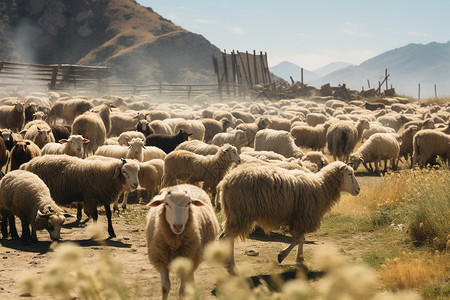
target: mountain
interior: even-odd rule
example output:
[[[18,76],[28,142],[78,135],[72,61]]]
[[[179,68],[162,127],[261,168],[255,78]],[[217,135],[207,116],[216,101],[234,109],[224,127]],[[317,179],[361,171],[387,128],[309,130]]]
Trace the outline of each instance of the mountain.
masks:
[[[336,71],[352,65],[351,63],[345,62],[334,62],[313,71],[314,73],[321,77],[325,76]]]
[[[434,85],[436,84],[437,92],[438,96],[446,96],[450,95],[450,42],[444,43],[433,42],[425,45],[421,44],[409,44],[403,47],[395,49],[385,52],[366,61],[357,66],[349,66],[313,81],[311,85],[318,87],[326,83],[333,85],[345,83],[351,89],[359,90],[368,88],[368,79],[372,88],[378,88],[378,83],[384,76],[386,67],[389,75],[388,87],[394,87],[397,93],[417,97],[418,95],[418,84],[421,84],[421,98],[430,97],[434,97]],[[385,89],[385,83],[382,88]]]
[[[295,81],[301,81],[301,67],[288,61],[284,61],[272,67],[270,67],[270,71],[276,75],[280,77],[289,82],[291,82],[290,77],[291,75]],[[303,75],[304,83],[308,83],[319,78],[320,76],[310,71],[303,69]]]
[[[64,63],[69,64],[98,65],[108,65],[115,73],[115,77],[123,82],[137,84],[156,82],[202,83],[201,82],[216,82],[211,57],[214,53],[219,58],[221,51],[202,36],[188,31],[176,25],[156,13],[150,8],[146,8],[131,0],[86,0],[82,1],[56,0],[37,0],[21,1],[5,0],[0,2],[0,59],[31,63],[54,64]]]

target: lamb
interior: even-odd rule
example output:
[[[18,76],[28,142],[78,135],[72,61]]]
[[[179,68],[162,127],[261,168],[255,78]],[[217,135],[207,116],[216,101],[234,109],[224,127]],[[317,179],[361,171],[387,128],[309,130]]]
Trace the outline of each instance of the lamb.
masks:
[[[30,140],[34,142],[38,147],[42,149],[47,143],[54,143],[55,141],[52,131],[49,125],[47,124],[43,124],[39,125],[33,125],[29,128],[28,129],[24,135],[24,139]]]
[[[105,145],[99,147],[95,153],[95,155],[117,158],[117,159],[124,158],[131,159],[135,159],[140,162],[144,161],[144,157],[143,150],[145,146],[143,141],[139,138],[133,138],[128,144],[129,146]]]
[[[63,139],[59,140],[59,143],[47,143],[42,149],[42,155],[54,154],[58,154],[60,155],[64,154],[81,158],[83,155],[82,151],[83,149],[83,144],[88,143],[89,140],[80,135],[70,135],[68,139]]]
[[[267,151],[267,150],[276,152],[286,157],[286,158],[293,157],[301,159],[304,155],[302,151],[295,144],[295,140],[289,132],[284,131],[280,131],[269,129],[264,129],[257,132],[255,136],[254,143],[254,150],[258,151],[263,150]]]
[[[71,124],[77,116],[78,116],[93,108],[94,106],[91,101],[83,99],[70,99],[72,100],[59,101],[61,100],[56,101],[52,106],[48,115],[47,119],[49,124],[55,124],[56,120],[59,118],[63,119],[66,124]]]
[[[148,146],[155,146],[161,149],[167,154],[173,151],[177,146],[183,142],[188,140],[188,139],[191,134],[188,133],[181,130],[180,130],[178,134],[176,135],[172,135],[154,134],[147,137],[146,140],[145,145]]]
[[[411,158],[411,167],[413,166],[412,162],[413,150],[413,138],[415,134],[419,131],[417,125],[414,125],[410,126],[399,134],[401,141],[400,148],[399,157],[403,157],[407,162],[408,160],[408,156],[412,157]]]
[[[180,122],[179,122],[175,125],[173,131],[175,132],[179,132],[177,131],[182,130],[191,134],[190,139],[194,139],[202,141],[204,140],[205,130],[205,128],[203,124],[200,120],[185,120]]]
[[[340,199],[340,194],[343,190],[355,196],[359,194],[360,188],[352,168],[339,161],[330,164],[317,173],[307,173],[297,170],[291,171],[271,166],[241,166],[234,169],[227,174],[217,187],[219,200],[222,204],[225,219],[220,240],[228,239],[231,243],[232,254],[227,263],[229,273],[235,273],[234,249],[234,240],[238,237],[244,239],[252,230],[255,223],[267,233],[279,226],[287,226],[293,239],[291,244],[279,253],[278,260],[280,264],[297,244],[298,250],[296,260],[299,264],[303,263],[303,245],[305,241],[305,234],[316,231],[319,227],[324,214],[330,210],[332,205]]]
[[[60,205],[67,205],[73,202],[83,202],[85,213],[92,218],[96,222],[98,218],[97,207],[103,204],[108,222],[108,232],[110,237],[116,237],[112,224],[110,204],[114,202],[126,188],[136,189],[139,184],[138,176],[139,168],[138,162],[129,159],[125,160],[112,159],[109,161],[85,160],[79,158],[63,155],[48,155],[35,158],[21,166],[21,169],[32,172],[39,176],[46,184],[49,188],[52,196],[56,203]],[[77,217],[81,219],[81,214]]]
[[[236,129],[245,131],[245,132],[247,136],[247,140],[248,142],[246,146],[252,147],[254,144],[254,140],[256,133],[260,130],[267,128],[271,123],[270,119],[263,117],[265,118],[259,118],[253,123],[247,123],[236,126]]]
[[[38,156],[41,156],[41,149],[33,142],[29,140],[18,140],[15,144],[11,151],[10,158],[10,171],[17,170],[23,164]]]
[[[10,233],[13,238],[19,238],[15,224],[15,215],[21,220],[22,228],[21,242],[25,244],[32,242],[37,242],[36,231],[46,229],[49,233],[52,240],[59,240],[60,236],[60,231],[65,219],[62,209],[58,207],[52,198],[49,189],[41,179],[36,175],[30,172],[21,170],[14,170],[7,174],[3,178],[0,182],[0,209],[2,213],[2,222],[1,231],[4,239],[8,237],[8,232],[7,227],[9,221]],[[32,229],[30,234],[30,224]]]
[[[0,106],[0,128],[9,128],[13,132],[19,132],[24,125],[25,117],[25,113],[24,104],[20,102],[17,102],[13,105],[4,105]]]
[[[72,125],[72,134],[81,135],[90,141],[89,143],[85,144],[83,157],[86,157],[93,154],[99,147],[105,143],[107,135],[105,125],[102,119],[99,114],[94,112],[88,111],[83,114],[76,117]]]
[[[162,299],[167,299],[170,291],[169,265],[171,261],[178,257],[188,257],[193,263],[192,270],[187,279],[193,281],[194,277],[193,273],[201,262],[204,249],[207,244],[215,240],[219,232],[219,226],[208,195],[200,188],[190,185],[178,185],[169,188],[165,188],[149,203],[150,209],[147,215],[146,222],[146,237],[148,252],[148,257],[150,262],[160,274],[161,279]],[[181,278],[181,285],[179,291],[180,296],[183,295],[186,278]]]
[[[319,171],[324,167],[328,165],[329,163],[328,159],[324,156],[322,152],[316,151],[310,151],[302,158],[302,162],[304,162],[308,161],[316,165],[318,170]]]
[[[212,144],[214,145],[221,146],[225,144],[230,144],[236,147],[239,155],[241,152],[241,148],[247,145],[248,142],[246,132],[242,130],[237,129],[231,132],[225,132],[219,133],[214,136],[212,140]]]
[[[420,167],[424,167],[428,163],[433,163],[436,161],[436,157],[439,156],[445,161],[447,161],[447,165],[450,157],[450,135],[444,133],[439,131],[430,129],[418,131],[414,136],[413,141],[413,167],[418,163]]]
[[[356,152],[350,155],[350,162],[355,170],[357,170],[361,162],[368,172],[373,172],[372,168],[367,166],[367,163],[375,162],[375,172],[379,174],[379,162],[384,160],[385,164],[384,172],[388,171],[387,170],[387,160],[392,159],[392,168],[396,170],[396,165],[395,160],[398,159],[400,148],[400,144],[397,139],[396,134],[384,133],[376,133],[369,138]]]
[[[333,159],[336,160],[336,156],[340,161],[341,160],[348,162],[349,156],[358,142],[361,138],[362,133],[364,129],[369,129],[370,127],[369,122],[362,118],[356,126],[349,122],[343,121],[339,121],[331,125],[327,133],[327,144],[328,149],[333,156]]]
[[[218,152],[215,155],[207,157],[183,150],[175,151],[166,156],[164,166],[164,172],[163,187],[174,185],[179,182],[190,183],[195,183],[203,181],[203,188],[204,190],[212,193],[214,199],[216,187],[219,181],[224,177],[226,173],[231,167],[233,163],[240,163],[240,158],[235,147],[227,144],[220,148]]]
[[[291,135],[295,138],[295,144],[300,147],[307,147],[313,150],[318,150],[322,151],[324,149],[326,142],[326,136],[328,129],[331,125],[330,123],[326,122],[326,123],[315,126],[317,127],[305,126],[299,126],[293,127],[290,131]]]
[[[328,121],[328,117],[321,113],[310,113],[306,115],[306,123],[310,126],[314,127],[320,124],[322,124]]]
[[[136,131],[127,131],[121,133],[118,138],[118,142],[120,145],[127,146],[130,141],[135,138],[139,138],[144,141],[145,140],[145,136],[142,132]]]
[[[211,118],[207,118],[205,119],[201,119],[202,124],[204,125],[205,129],[204,142],[209,143],[216,134],[221,132],[225,132],[228,127],[229,127],[230,123],[230,122],[227,118],[223,118],[219,121],[216,120]]]
[[[186,141],[177,146],[175,150],[185,150],[201,155],[205,156],[210,155],[215,155],[219,149],[220,147],[216,145],[213,145],[207,144],[198,140],[192,140],[190,141]]]

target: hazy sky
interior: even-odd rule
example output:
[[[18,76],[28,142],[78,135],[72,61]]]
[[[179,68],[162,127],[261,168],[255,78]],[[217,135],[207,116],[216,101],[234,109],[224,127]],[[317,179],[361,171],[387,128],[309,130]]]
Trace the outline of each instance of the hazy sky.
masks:
[[[176,24],[188,30],[202,35],[221,50],[256,51],[268,52],[269,66],[275,65],[285,60],[292,62],[308,70],[314,70],[335,61],[342,61],[359,64],[365,60],[389,50],[401,47],[411,43],[419,43],[426,44],[434,41],[446,44],[450,39],[450,0],[379,0],[375,1],[357,0],[259,0],[136,0],[143,6],[150,7],[156,12]]]

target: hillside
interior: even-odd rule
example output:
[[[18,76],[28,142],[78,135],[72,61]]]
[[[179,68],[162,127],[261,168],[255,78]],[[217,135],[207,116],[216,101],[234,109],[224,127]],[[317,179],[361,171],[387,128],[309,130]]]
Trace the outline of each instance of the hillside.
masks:
[[[286,61],[284,61],[272,67],[270,67],[270,71],[276,75],[280,77],[289,82],[291,82],[290,77],[291,75],[295,82],[296,81],[300,81],[301,77],[301,67],[293,63]],[[319,78],[320,76],[312,72],[305,69],[303,71],[304,82],[306,83],[310,82]]]
[[[362,63],[358,66],[350,66],[313,81],[312,85],[320,87],[322,84],[330,82],[332,86],[341,83],[346,83],[349,88],[359,90],[363,87],[367,90],[368,86],[367,80],[369,80],[372,88],[378,86],[378,82],[384,75],[386,67],[390,75],[389,86],[392,84],[397,93],[418,97],[418,84],[421,83],[421,97],[430,97],[434,96],[434,84],[436,84],[438,96],[450,95],[450,42],[446,43],[438,43],[434,42],[425,45],[421,44],[410,44],[403,47],[388,51],[370,59]]]
[[[124,82],[139,84],[153,82],[214,82],[215,78],[211,58],[212,54],[219,55],[221,51],[202,36],[188,31],[163,18],[150,8],[146,8],[131,0],[101,0],[93,1],[45,0],[13,1],[9,0],[0,2],[0,41],[2,45],[0,52],[0,59],[34,63],[52,64],[59,63],[95,65],[107,65],[113,69],[117,78]]]

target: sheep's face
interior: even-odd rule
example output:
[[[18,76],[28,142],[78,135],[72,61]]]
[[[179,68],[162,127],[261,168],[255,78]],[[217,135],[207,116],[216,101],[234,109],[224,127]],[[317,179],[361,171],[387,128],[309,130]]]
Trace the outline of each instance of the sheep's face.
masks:
[[[54,210],[51,205],[47,205],[42,211],[38,210],[35,222],[35,230],[45,229],[49,232],[51,240],[55,241],[60,239],[60,233],[62,226],[65,221],[65,217],[60,209]]]
[[[129,148],[135,156],[138,156],[142,154],[142,151],[145,147],[144,142],[139,138],[134,138],[130,141],[132,142],[128,142]]]
[[[358,195],[360,191],[360,187],[358,182],[354,174],[354,172],[353,168],[347,165],[343,164],[339,169],[340,172],[343,177],[340,190],[343,191],[347,192],[353,195],[354,196]]]
[[[42,141],[47,142],[49,142],[50,139],[51,129],[47,130],[38,128],[39,134],[41,137]]]
[[[62,139],[58,141],[61,143],[69,143],[69,147],[71,148],[73,152],[78,153],[80,156],[81,158],[82,152],[82,147],[84,143],[89,143],[90,140],[84,138],[80,135],[72,135],[68,138],[70,139]]]
[[[183,233],[186,224],[189,218],[190,205],[202,206],[206,204],[198,199],[193,198],[185,191],[170,191],[161,195],[155,196],[148,206],[154,207],[164,203],[165,214],[165,218],[171,229],[174,234],[179,234]]]
[[[361,155],[359,155],[355,153],[356,154],[351,154],[349,158],[350,163],[354,169],[355,170],[357,170],[360,164],[364,161]]]
[[[223,146],[221,149],[222,150],[224,155],[227,157],[227,161],[233,162],[236,163],[240,163],[241,160],[239,154],[238,156],[237,150],[235,147],[228,144],[228,145]]]
[[[136,189],[138,187],[139,183],[138,175],[140,168],[138,162],[132,160],[128,160],[122,159],[122,166],[117,168],[119,168],[122,175],[125,179],[126,183],[127,186],[132,189]],[[117,176],[115,174],[113,178]],[[117,173],[117,169],[116,170]]]

